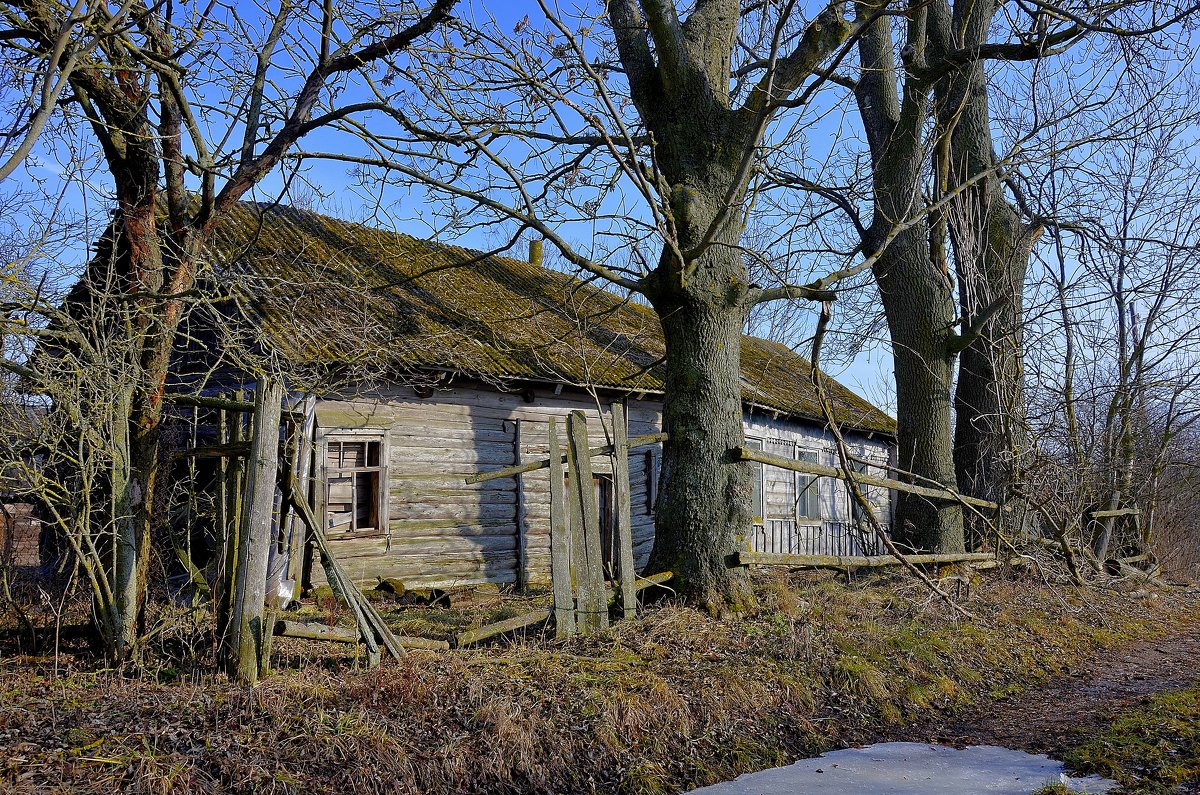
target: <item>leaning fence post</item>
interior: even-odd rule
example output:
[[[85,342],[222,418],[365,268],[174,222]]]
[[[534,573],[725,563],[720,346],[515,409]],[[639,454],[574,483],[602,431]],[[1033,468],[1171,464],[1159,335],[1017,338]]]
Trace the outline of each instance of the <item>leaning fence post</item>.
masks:
[[[550,417],[548,429],[550,473],[551,565],[552,584],[555,612],[556,638],[561,639],[574,635],[576,631],[571,572],[571,547],[568,532],[569,525],[563,492],[565,480],[556,420]]]
[[[586,415],[581,411],[573,411],[568,417],[568,463],[571,488],[571,510],[573,523],[577,529],[572,540],[583,540],[577,546],[573,544],[572,558],[575,565],[578,589],[578,623],[582,634],[588,634],[608,627],[608,609],[603,577],[602,547],[599,535],[599,518],[591,466]]]
[[[230,649],[235,677],[241,682],[253,685],[258,679],[265,641],[272,629],[264,626],[264,608],[269,551],[273,538],[272,518],[278,467],[279,428],[283,388],[279,381],[265,380],[256,388],[250,452],[246,484],[246,499],[243,507],[238,536],[238,558],[232,615],[230,623],[233,633]]]
[[[630,479],[626,419],[623,405],[615,402],[612,407],[613,437],[613,481],[616,501],[615,512],[617,540],[615,554],[617,585],[620,606],[626,619],[636,616],[636,592],[634,586],[635,573],[634,568],[630,495]]]

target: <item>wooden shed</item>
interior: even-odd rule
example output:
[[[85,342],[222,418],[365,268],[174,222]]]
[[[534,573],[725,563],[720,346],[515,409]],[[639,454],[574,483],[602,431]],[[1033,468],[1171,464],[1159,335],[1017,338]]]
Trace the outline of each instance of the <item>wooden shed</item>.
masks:
[[[207,257],[236,297],[205,323],[219,334],[206,351],[186,351],[180,361],[211,363],[213,351],[245,346],[248,333],[255,347],[283,358],[298,374],[291,385],[295,406],[307,401],[312,430],[305,479],[332,546],[351,574],[362,581],[394,576],[410,584],[447,586],[482,582],[521,583],[548,578],[549,477],[546,470],[468,486],[466,476],[547,455],[547,422],[577,409],[588,413],[594,444],[606,444],[614,402],[624,404],[631,436],[660,431],[664,346],[657,317],[643,304],[534,262],[492,256],[286,207],[245,204],[223,228]],[[835,456],[810,383],[810,363],[783,345],[745,335],[741,342],[747,443],[773,453],[832,465]],[[760,551],[850,553],[867,551],[843,483],[759,465],[755,529],[746,546]],[[894,453],[894,420],[849,390],[834,382],[832,391],[841,426],[857,456],[884,475]],[[635,553],[644,560],[652,545],[660,450],[654,447],[636,450],[630,461]],[[611,466],[598,457],[594,482],[602,518],[611,516]],[[890,517],[890,494],[870,494],[885,518]]]

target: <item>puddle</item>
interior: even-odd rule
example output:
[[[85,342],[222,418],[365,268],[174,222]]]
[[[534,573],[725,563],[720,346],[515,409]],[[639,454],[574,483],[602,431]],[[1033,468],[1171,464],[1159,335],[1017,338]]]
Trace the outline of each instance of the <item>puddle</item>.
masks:
[[[692,791],[697,795],[970,795],[975,792],[993,795],[1027,795],[1048,784],[1061,783],[1080,793],[1106,793],[1116,788],[1116,783],[1099,777],[1067,777],[1063,764],[1047,757],[995,746],[973,746],[961,749],[945,746],[911,743],[885,743],[871,746],[834,751],[784,767],[743,775],[736,780]]]

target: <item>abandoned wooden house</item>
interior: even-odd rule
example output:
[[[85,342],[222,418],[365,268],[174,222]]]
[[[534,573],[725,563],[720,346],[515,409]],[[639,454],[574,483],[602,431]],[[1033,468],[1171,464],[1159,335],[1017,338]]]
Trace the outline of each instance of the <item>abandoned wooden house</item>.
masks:
[[[292,405],[304,409],[311,424],[310,449],[298,469],[338,558],[355,579],[399,578],[407,584],[438,585],[543,581],[549,577],[549,471],[467,485],[466,476],[547,455],[549,418],[586,411],[594,444],[605,444],[614,402],[624,404],[630,436],[661,431],[663,341],[656,317],[648,307],[542,265],[533,245],[529,262],[487,255],[289,208],[246,204],[223,229],[207,257],[237,298],[213,320],[223,339],[211,340],[203,357],[206,373],[236,371],[235,349],[266,351],[287,364]],[[745,335],[742,340],[744,417],[747,445],[790,458],[834,464],[834,451],[815,401],[808,362],[783,345]],[[756,464],[755,529],[745,545],[759,551],[860,554],[877,550],[860,532],[844,483]],[[835,382],[831,389],[840,424],[856,456],[883,475],[894,450],[894,420]],[[635,557],[643,561],[652,547],[660,447],[642,447],[630,454]],[[604,536],[612,537],[612,464],[596,457],[594,482]],[[892,497],[883,489],[872,489],[869,496],[887,522]],[[205,386],[211,393],[223,390],[220,379]],[[229,358],[214,369],[214,350]]]

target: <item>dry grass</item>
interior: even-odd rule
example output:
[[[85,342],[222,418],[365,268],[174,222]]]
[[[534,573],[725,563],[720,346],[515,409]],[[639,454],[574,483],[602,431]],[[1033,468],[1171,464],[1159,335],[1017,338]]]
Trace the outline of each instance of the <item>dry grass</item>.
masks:
[[[8,660],[0,667],[0,786],[16,792],[581,792],[666,793],[703,785],[875,734],[901,724],[1027,686],[1102,648],[1153,632],[1169,611],[1176,622],[1196,618],[1195,605],[1171,597],[1141,602],[1113,593],[1062,591],[1052,594],[1028,582],[994,580],[978,587],[970,607],[981,620],[965,625],[905,579],[872,578],[846,586],[828,575],[799,578],[769,577],[759,581],[760,609],[753,615],[725,621],[670,604],[652,608],[638,621],[619,624],[603,636],[555,643],[534,632],[516,642],[448,653],[414,652],[376,672],[347,671],[343,648],[281,640],[276,651],[277,670],[254,692],[234,687],[222,678],[181,674],[177,681],[129,680],[77,668],[57,677],[43,664]],[[406,610],[397,623],[418,620]]]

